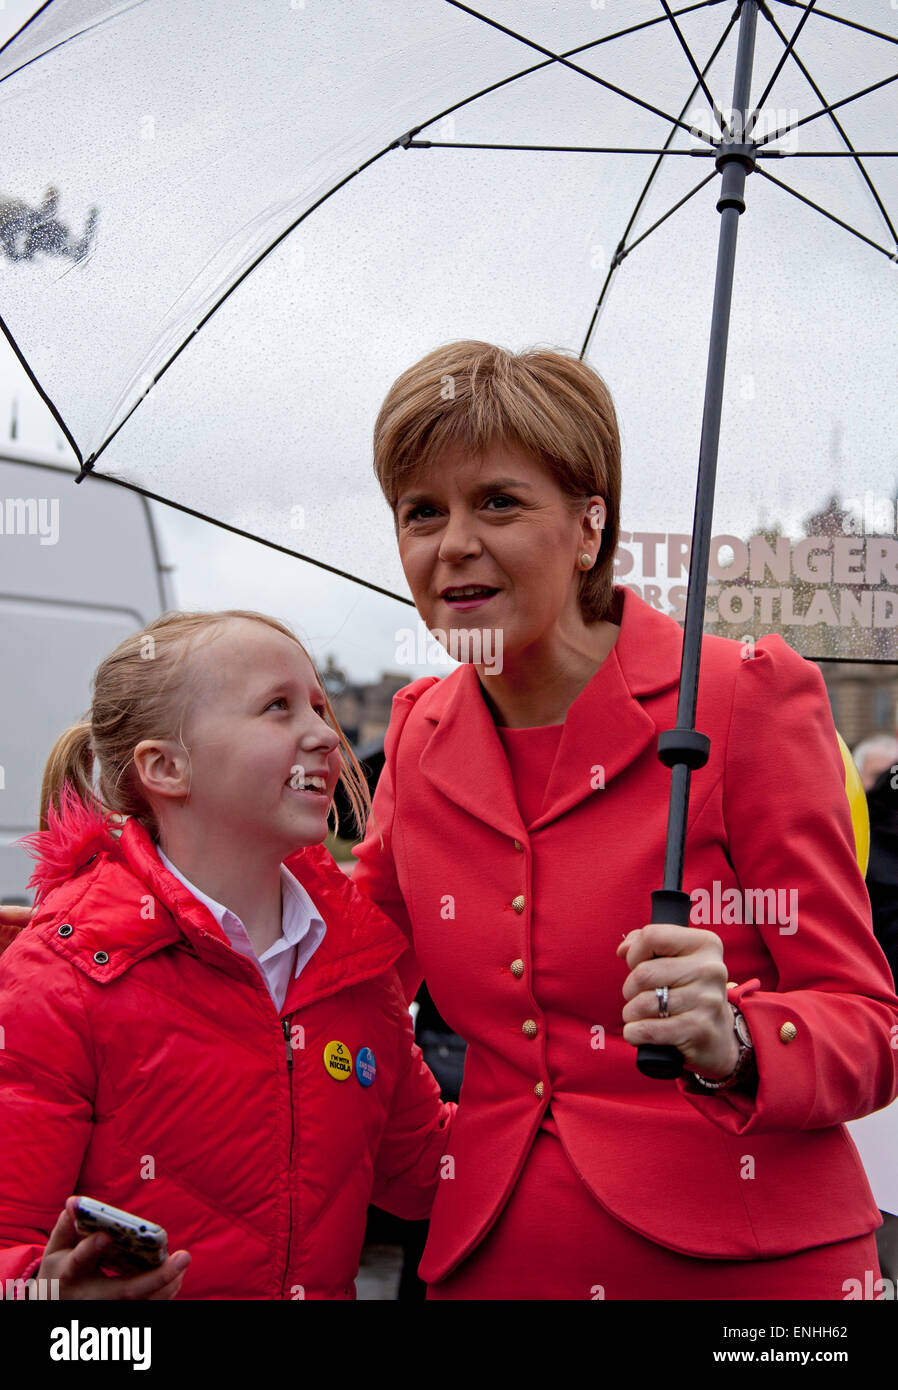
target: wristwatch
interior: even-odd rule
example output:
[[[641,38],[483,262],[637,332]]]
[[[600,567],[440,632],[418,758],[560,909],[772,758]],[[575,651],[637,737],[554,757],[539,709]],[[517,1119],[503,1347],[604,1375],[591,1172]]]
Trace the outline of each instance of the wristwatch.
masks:
[[[693,1075],[700,1085],[710,1090],[728,1090],[738,1085],[754,1066],[754,1050],[750,1033],[742,1013],[731,1003],[734,1019],[734,1030],[740,1050],[736,1066],[728,1076],[717,1080],[706,1078],[693,1071]]]

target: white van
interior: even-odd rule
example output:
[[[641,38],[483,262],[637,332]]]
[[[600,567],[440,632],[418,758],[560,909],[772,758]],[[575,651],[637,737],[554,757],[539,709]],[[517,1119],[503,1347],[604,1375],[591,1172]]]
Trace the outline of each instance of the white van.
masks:
[[[40,787],[47,755],[59,734],[85,712],[90,701],[90,677],[102,658],[130,632],[140,629],[172,603],[168,566],[163,563],[148,501],[137,493],[95,477],[75,485],[76,471],[55,459],[8,443],[0,445],[0,728],[0,902],[30,904],[27,886],[34,860],[13,841],[38,827]]]

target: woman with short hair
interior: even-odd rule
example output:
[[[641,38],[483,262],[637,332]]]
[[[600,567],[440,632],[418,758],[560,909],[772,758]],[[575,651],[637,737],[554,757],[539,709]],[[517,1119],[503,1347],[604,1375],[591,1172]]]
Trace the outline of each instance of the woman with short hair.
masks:
[[[410,1000],[424,976],[439,1013],[468,1044],[463,1091],[420,1269],[431,1299],[843,1299],[877,1266],[874,1232],[881,1219],[844,1121],[885,1106],[898,1092],[898,1005],[856,859],[840,755],[821,673],[773,634],[749,643],[704,636],[696,726],[711,737],[709,762],[693,774],[682,886],[694,899],[690,927],[649,922],[651,890],[662,884],[670,776],[656,756],[657,732],[674,727],[683,633],[677,623],[613,581],[620,512],[620,443],[613,402],[602,380],[577,357],[547,349],[514,354],[480,341],[457,341],[428,354],[392,385],[375,424],[374,469],[393,512],[400,557],[420,618],[463,663],[446,678],[421,677],[395,695],[372,823],[356,851],[355,881],[409,936],[403,979]],[[686,1062],[676,1082],[647,1078],[635,1068],[639,1043],[673,1044]]]

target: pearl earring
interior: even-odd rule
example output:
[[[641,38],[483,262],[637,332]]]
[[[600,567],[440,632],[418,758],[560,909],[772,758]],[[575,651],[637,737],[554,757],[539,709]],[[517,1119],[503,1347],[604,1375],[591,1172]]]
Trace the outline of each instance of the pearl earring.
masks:
[[[586,553],[580,554],[580,563],[581,567],[586,569],[591,568],[593,562],[591,556]]]

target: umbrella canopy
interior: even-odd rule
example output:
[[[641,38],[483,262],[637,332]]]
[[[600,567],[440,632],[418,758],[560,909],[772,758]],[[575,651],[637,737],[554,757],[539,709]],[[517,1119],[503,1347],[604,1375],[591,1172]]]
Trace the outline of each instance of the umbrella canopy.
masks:
[[[5,158],[0,216],[0,310],[3,327],[77,451],[90,468],[407,598],[389,514],[371,472],[371,429],[380,401],[396,374],[441,341],[478,337],[516,349],[538,343],[581,351],[608,381],[621,415],[625,465],[618,578],[679,618],[683,613],[719,222],[715,139],[733,130],[732,98],[739,6],[717,0],[694,3],[514,0],[388,0],[211,5],[207,0],[52,0],[0,53]],[[735,637],[775,630],[808,656],[898,656],[898,469],[894,364],[898,357],[896,98],[898,11],[876,0],[767,3],[758,16],[751,95],[766,155],[748,181],[737,254],[711,552],[707,628]]]

